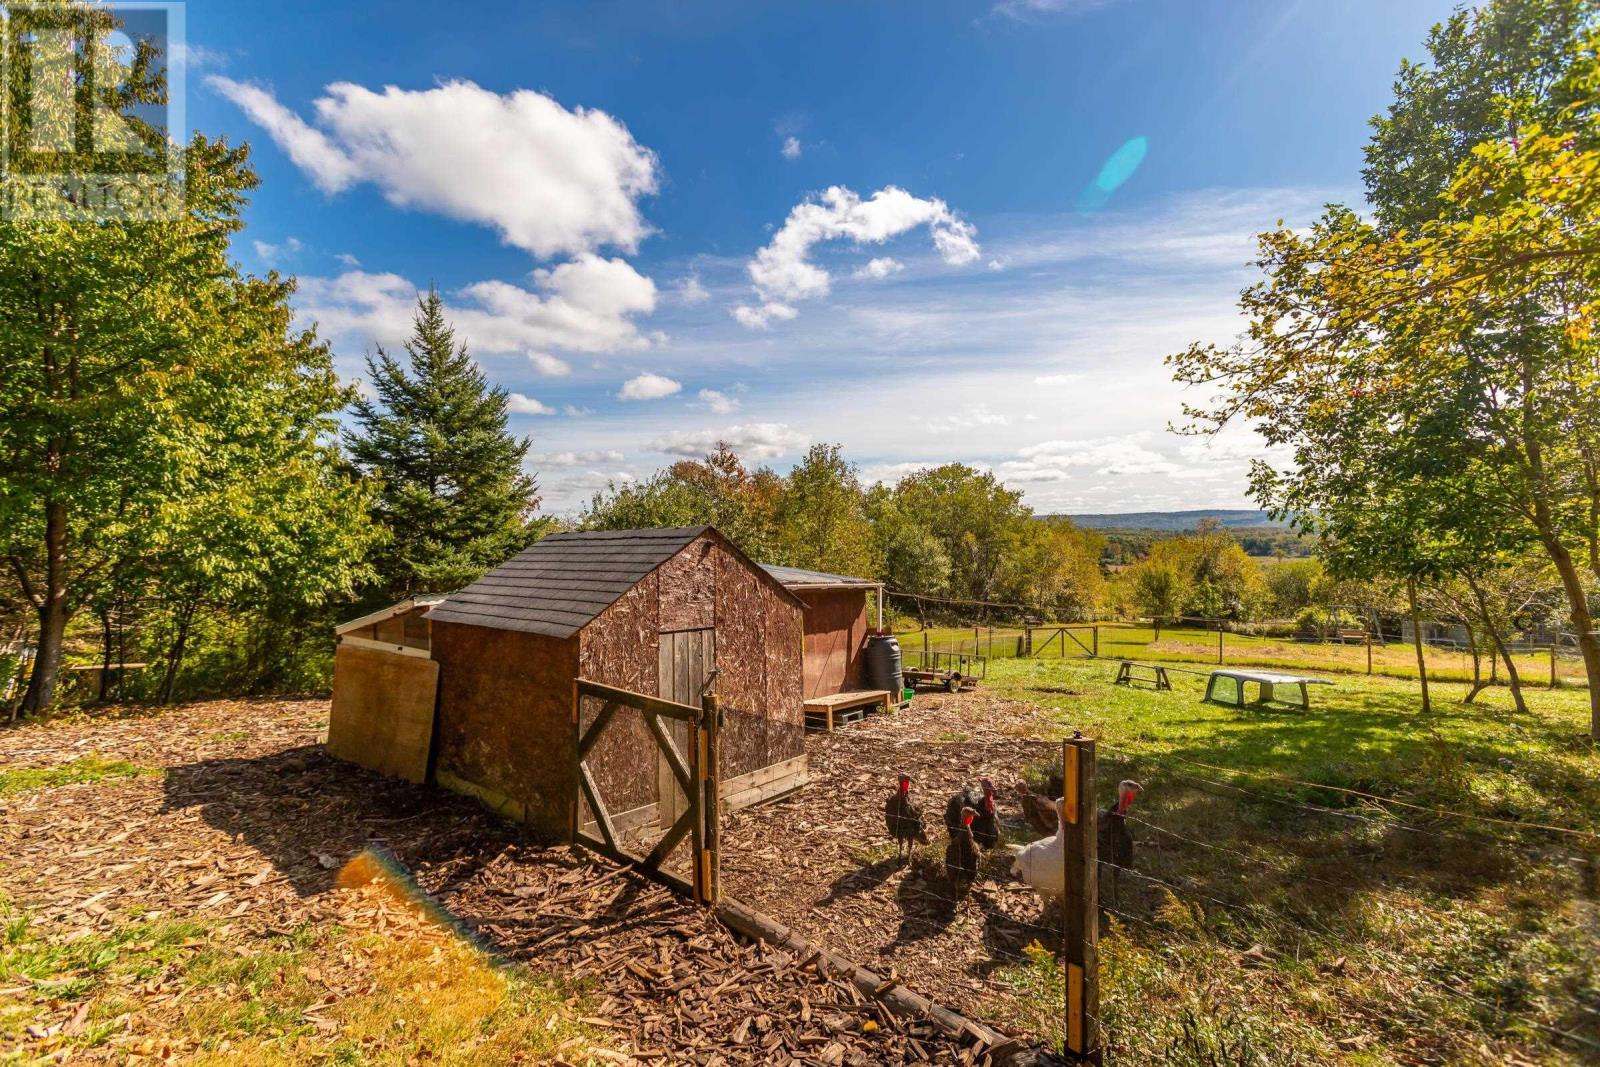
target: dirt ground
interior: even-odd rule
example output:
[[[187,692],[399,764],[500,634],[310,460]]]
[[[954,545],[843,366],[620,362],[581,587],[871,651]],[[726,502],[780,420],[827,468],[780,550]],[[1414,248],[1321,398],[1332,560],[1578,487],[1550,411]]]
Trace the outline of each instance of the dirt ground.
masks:
[[[328,715],[325,700],[203,703],[159,713],[22,727],[0,732],[0,768],[58,768],[84,756],[125,761],[142,769],[129,777],[28,789],[0,799],[0,891],[31,912],[35,924],[58,941],[163,916],[202,919],[243,954],[261,939],[304,924],[339,920],[334,878],[349,859],[377,845],[398,859],[420,884],[496,954],[578,984],[583,1023],[607,1036],[588,1056],[593,1062],[774,1063],[973,1062],[972,1048],[956,1048],[924,1023],[896,1018],[845,983],[786,953],[740,942],[706,914],[655,885],[579,852],[524,843],[516,830],[464,798],[371,775],[327,757],[317,742]],[[157,981],[128,992],[145,999],[118,1021],[121,1030],[80,1060],[184,1059],[193,1049],[161,1047],[161,1001],[174,995]],[[57,1046],[79,1006],[51,1001],[25,1032],[0,1035],[0,1054],[37,1055]],[[830,794],[816,787],[758,817],[779,822]],[[865,734],[857,730],[815,749],[822,764]],[[753,856],[727,868],[742,893]],[[1012,894],[995,894],[1005,907],[1027,914]],[[863,812],[879,801],[876,774]],[[340,996],[339,982],[328,979],[328,1003]],[[907,943],[925,949],[945,942],[919,938]],[[770,906],[773,894],[751,892],[751,899]],[[854,805],[840,805],[830,816],[853,815]],[[852,902],[872,901],[871,894],[845,894]]]
[[[810,783],[785,798],[731,815],[724,821],[723,889],[866,967],[896,973],[925,995],[1006,1032],[1015,1032],[1017,984],[996,971],[1030,963],[1023,949],[1035,942],[1054,952],[1061,940],[1059,907],[1044,908],[1039,897],[1010,874],[1010,855],[1002,846],[986,857],[980,876],[967,893],[958,893],[943,875],[944,805],[950,795],[989,776],[999,792],[998,809],[1009,840],[1027,842],[1042,836],[1026,826],[1012,790],[1027,767],[1059,763],[1060,743],[1036,739],[1061,732],[1032,705],[980,690],[956,695],[920,694],[911,709],[890,715],[876,714],[832,732],[809,735]],[[897,859],[883,823],[883,802],[894,789],[899,772],[912,776],[914,800],[921,805],[931,841],[909,865]]]

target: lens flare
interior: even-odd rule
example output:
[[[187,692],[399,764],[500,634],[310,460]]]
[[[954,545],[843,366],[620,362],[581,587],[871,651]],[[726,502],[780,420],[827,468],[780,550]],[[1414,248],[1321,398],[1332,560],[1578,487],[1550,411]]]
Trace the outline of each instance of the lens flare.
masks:
[[[1148,148],[1148,139],[1141,135],[1127,140],[1105,161],[1095,179],[1079,196],[1078,211],[1085,213],[1097,211],[1108,203],[1113,193],[1131,178],[1145,158]]]

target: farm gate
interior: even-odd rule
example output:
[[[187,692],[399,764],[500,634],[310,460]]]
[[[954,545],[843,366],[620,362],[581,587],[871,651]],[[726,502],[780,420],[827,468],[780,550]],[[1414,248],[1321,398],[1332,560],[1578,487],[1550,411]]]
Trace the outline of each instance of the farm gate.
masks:
[[[574,723],[576,734],[577,788],[571,804],[572,840],[617,862],[629,865],[704,904],[715,904],[719,899],[720,792],[719,755],[722,720],[715,695],[700,694],[698,706],[579,679],[575,682]],[[652,773],[659,762],[661,773],[639,774],[641,752],[649,752]]]
[[[1061,625],[1052,627],[1030,627],[1025,631],[1024,646],[1029,656],[1038,657],[1045,655],[1052,645],[1056,645],[1057,657],[1082,656],[1097,658],[1099,654],[1099,629],[1098,625],[1080,626]]]

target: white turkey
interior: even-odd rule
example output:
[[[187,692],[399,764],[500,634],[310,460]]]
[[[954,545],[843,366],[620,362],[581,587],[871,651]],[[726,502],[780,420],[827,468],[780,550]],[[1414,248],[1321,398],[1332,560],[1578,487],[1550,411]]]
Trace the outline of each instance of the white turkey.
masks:
[[[1064,808],[1065,800],[1054,801],[1057,823],[1056,835],[1021,846],[1013,846],[1015,854],[1011,873],[1026,883],[1047,902],[1064,896],[1064,864],[1063,851]]]

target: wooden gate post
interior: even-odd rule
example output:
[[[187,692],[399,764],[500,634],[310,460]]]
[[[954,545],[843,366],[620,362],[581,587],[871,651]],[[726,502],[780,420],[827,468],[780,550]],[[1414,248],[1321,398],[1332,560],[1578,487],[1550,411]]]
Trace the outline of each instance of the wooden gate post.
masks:
[[[688,723],[688,767],[691,786],[686,802],[691,812],[690,830],[691,844],[691,881],[694,900],[702,903],[708,900],[705,866],[705,813],[704,808],[706,765],[705,750],[706,736],[701,719],[690,719]]]
[[[1099,1065],[1104,1061],[1099,1028],[1097,811],[1095,806],[1096,742],[1077,733],[1063,744],[1064,794],[1063,798],[1065,886],[1063,917],[1063,957],[1066,973],[1065,1053],[1070,1061]]]
[[[1091,657],[1098,658],[1099,640],[1099,626],[1095,624],[1092,628],[1092,639],[1093,643]]]
[[[714,905],[721,902],[720,881],[720,739],[722,723],[718,697],[706,693],[702,699],[706,756],[702,766],[704,781],[702,789],[703,796],[704,850],[697,858],[697,866],[703,866],[706,892],[705,902]]]

